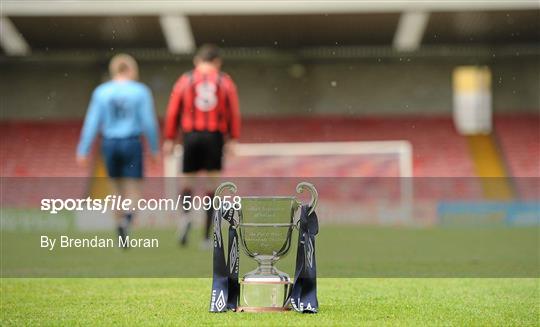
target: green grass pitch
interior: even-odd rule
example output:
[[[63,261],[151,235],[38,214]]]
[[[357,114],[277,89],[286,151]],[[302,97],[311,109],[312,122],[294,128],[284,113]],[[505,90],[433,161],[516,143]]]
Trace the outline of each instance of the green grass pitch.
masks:
[[[160,250],[134,249],[124,252],[114,249],[103,251],[76,249],[52,253],[39,249],[39,235],[44,232],[2,232],[0,295],[1,326],[39,325],[56,326],[87,325],[109,326],[158,325],[184,326],[203,325],[236,326],[248,325],[265,326],[356,326],[360,325],[415,326],[422,325],[451,326],[538,326],[540,310],[540,279],[538,275],[538,229],[452,229],[432,230],[329,226],[321,227],[317,242],[319,314],[305,315],[293,312],[264,314],[232,313],[213,314],[208,312],[211,281],[209,277],[212,253],[198,249],[199,239],[195,238],[187,249],[178,248],[173,230],[135,230],[134,235],[160,237]],[[502,269],[496,276],[518,276],[531,278],[455,278],[457,276],[488,276],[493,269]],[[108,278],[6,278],[12,276],[104,276]],[[420,276],[419,271],[431,276],[442,276],[454,278],[354,278],[349,276],[366,277]],[[292,273],[293,254],[278,264],[281,269]],[[69,231],[69,235],[90,236],[94,233]],[[173,276],[177,278],[139,278],[142,276]],[[100,236],[114,236],[114,231],[103,231]],[[243,257],[241,266],[249,266],[250,261]],[[114,276],[133,276],[138,278],[109,278]],[[195,230],[193,236],[201,235],[200,231]],[[200,276],[206,278],[186,278]]]
[[[21,279],[2,278],[1,283],[1,326],[50,325],[54,326],[69,325],[173,325],[177,326],[208,325],[232,326],[245,325],[270,326],[299,326],[392,325],[415,326],[420,325],[537,326],[539,322],[539,279],[534,278],[524,279],[511,278],[499,279],[463,278],[422,279],[372,278],[358,279],[336,278],[319,278],[319,289],[320,313],[315,315],[304,315],[293,312],[264,314],[232,313],[212,314],[207,312],[210,289],[210,279],[178,278],[149,278],[117,279],[110,278]]]

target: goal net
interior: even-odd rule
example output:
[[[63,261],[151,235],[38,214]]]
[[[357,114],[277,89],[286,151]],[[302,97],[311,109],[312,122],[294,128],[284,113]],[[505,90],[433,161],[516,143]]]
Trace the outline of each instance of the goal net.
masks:
[[[226,159],[223,174],[224,178],[303,178],[314,183],[322,196],[326,195],[326,199],[321,199],[319,212],[326,212],[325,220],[341,223],[410,224],[413,193],[412,177],[413,173],[412,147],[408,141],[396,141],[275,143],[237,144],[234,155]],[[180,175],[182,158],[182,148],[180,144],[175,150],[174,155],[164,161],[165,176],[173,177]],[[166,184],[166,192],[171,195],[178,192],[176,183],[171,179]]]

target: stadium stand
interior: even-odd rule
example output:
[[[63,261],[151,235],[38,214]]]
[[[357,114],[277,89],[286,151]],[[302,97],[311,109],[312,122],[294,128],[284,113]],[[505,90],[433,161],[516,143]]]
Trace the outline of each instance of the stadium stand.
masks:
[[[86,171],[78,166],[74,160],[74,152],[82,124],[78,122],[4,122],[0,123],[0,136],[2,140],[2,145],[0,149],[0,154],[2,158],[1,175],[7,177],[62,177],[67,176],[72,177],[87,176]]]
[[[474,177],[472,165],[465,139],[457,134],[449,118],[362,118],[327,117],[323,118],[246,118],[241,143],[287,142],[367,141],[401,139],[410,141],[414,150],[414,177]],[[79,121],[66,121],[62,122],[0,122],[0,137],[4,140],[0,152],[2,158],[1,175],[6,177],[43,176],[53,177],[86,176],[87,172],[76,165],[74,158],[74,151],[81,125]],[[496,118],[496,132],[505,158],[512,176],[523,177],[540,177],[540,168],[536,164],[540,155],[538,147],[538,117],[521,116],[509,117]],[[148,165],[146,173],[150,176],[158,176],[162,174],[161,165]],[[234,161],[227,167],[232,175],[236,171],[242,171],[245,167],[235,166]],[[369,171],[353,170],[362,176],[372,175]],[[237,164],[247,164],[245,160],[238,160]]]
[[[281,142],[369,141],[380,140],[407,140],[412,143],[414,151],[414,176],[469,176],[473,175],[465,141],[455,132],[450,119],[442,118],[410,118],[402,119],[384,118],[368,119],[354,118],[321,118],[245,119],[241,143]],[[2,122],[0,135],[5,142],[0,151],[3,158],[1,170],[3,176],[31,176],[66,177],[85,176],[86,172],[75,164],[74,153],[81,122]],[[148,176],[160,176],[162,172],[160,165],[150,165],[147,169]],[[235,167],[234,162],[228,167],[232,172],[241,171],[244,167]],[[364,172],[355,170],[359,176],[372,176],[369,171]],[[435,142],[441,146],[435,147],[431,146]]]
[[[538,145],[540,141],[540,117],[532,115],[521,115],[517,116],[512,116],[498,117],[495,121],[496,133],[511,175],[518,177],[540,177],[540,167],[538,164],[540,161],[540,149]]]

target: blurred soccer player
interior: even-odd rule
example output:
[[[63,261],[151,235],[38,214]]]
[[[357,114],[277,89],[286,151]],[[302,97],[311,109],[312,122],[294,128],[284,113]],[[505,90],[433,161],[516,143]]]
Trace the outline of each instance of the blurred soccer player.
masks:
[[[154,161],[157,157],[159,149],[158,140],[159,130],[154,110],[153,99],[150,89],[138,81],[138,67],[136,61],[130,55],[120,54],[112,58],[109,65],[111,80],[100,85],[94,90],[85,120],[77,150],[77,161],[85,167],[91,146],[98,132],[102,135],[102,152],[114,194],[136,201],[140,197],[141,180],[143,176],[143,153],[141,139],[142,134],[146,137],[150,145]],[[119,237],[125,240],[134,213],[128,212],[115,211],[115,216]]]
[[[213,45],[204,45],[199,49],[194,58],[195,69],[183,74],[174,85],[169,101],[165,125],[165,141],[163,149],[165,155],[171,155],[178,130],[182,130],[183,138],[183,172],[185,176],[195,176],[198,172],[210,177],[218,177],[222,168],[223,152],[232,153],[235,144],[240,132],[240,117],[238,97],[236,87],[231,77],[225,73],[220,71],[222,63],[218,48]],[[206,221],[204,235],[204,245],[209,247],[209,239],[213,211],[209,209],[206,213]],[[191,225],[190,213],[186,211],[187,223],[180,236],[180,243],[185,246]],[[185,196],[193,196],[192,186],[187,180],[181,195]],[[213,197],[214,182],[211,186],[207,186],[207,196]]]

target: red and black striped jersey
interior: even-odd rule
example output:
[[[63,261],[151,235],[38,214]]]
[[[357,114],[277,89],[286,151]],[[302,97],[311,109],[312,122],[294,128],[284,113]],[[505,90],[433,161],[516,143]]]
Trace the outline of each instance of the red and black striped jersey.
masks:
[[[182,75],[174,85],[169,101],[165,124],[165,138],[174,140],[180,128],[184,133],[194,131],[218,131],[229,136],[234,139],[238,139],[240,132],[240,121],[239,102],[236,87],[230,76],[217,70],[203,71],[196,69]]]

